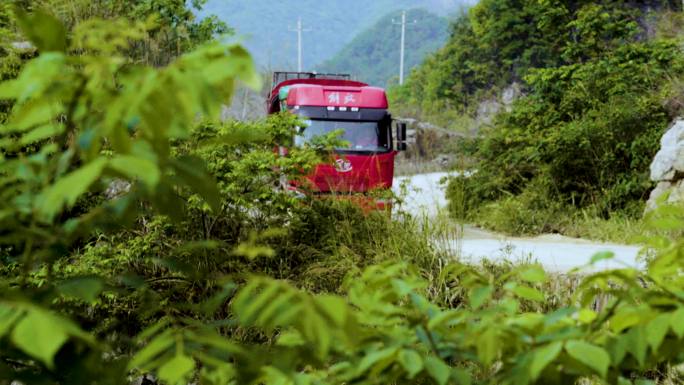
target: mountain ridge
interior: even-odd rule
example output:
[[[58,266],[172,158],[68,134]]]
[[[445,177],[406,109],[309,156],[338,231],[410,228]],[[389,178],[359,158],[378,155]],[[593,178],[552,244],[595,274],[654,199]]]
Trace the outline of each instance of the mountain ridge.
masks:
[[[401,19],[402,11],[398,10],[385,16],[369,28],[361,32],[349,43],[342,48],[335,56],[315,68],[320,72],[330,72],[351,73],[361,80],[374,85],[387,86],[392,79],[398,78],[399,68],[401,27],[395,23]],[[407,10],[407,19],[411,24],[407,25],[407,30],[405,44],[405,67],[404,72],[407,77],[411,69],[420,64],[429,53],[436,51],[444,45],[447,39],[449,31],[449,22],[447,18],[437,16],[422,8]]]
[[[311,30],[303,34],[303,70],[311,70],[332,57],[362,31],[368,28],[388,14],[399,10],[421,7],[433,13],[444,16],[457,12],[462,8],[472,5],[477,0],[375,0],[371,2],[364,0],[329,0],[325,1],[307,0],[254,0],[249,2],[234,0],[209,0],[198,13],[199,17],[215,15],[232,27],[252,54],[260,68],[267,70],[294,70],[297,66],[297,34],[290,30],[296,27],[297,19],[301,17],[304,28]]]

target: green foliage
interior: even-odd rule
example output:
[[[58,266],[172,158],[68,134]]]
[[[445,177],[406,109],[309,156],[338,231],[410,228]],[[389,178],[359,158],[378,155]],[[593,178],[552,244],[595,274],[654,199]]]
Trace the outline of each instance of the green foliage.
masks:
[[[330,136],[316,147],[294,149],[283,157],[274,156],[274,146],[291,140],[298,120],[288,114],[253,123],[216,123],[221,103],[227,102],[237,80],[258,86],[250,58],[242,47],[207,44],[160,69],[129,63],[122,42],[140,36],[141,24],[115,22],[79,23],[64,51],[54,43],[59,22],[48,14],[34,13],[27,17],[51,21],[40,25],[22,22],[34,44],[47,50],[26,64],[18,78],[0,83],[0,98],[13,100],[11,115],[0,127],[2,151],[0,163],[0,381],[49,384],[121,384],[148,372],[166,384],[377,384],[398,383],[421,384],[493,384],[574,383],[593,379],[613,384],[658,380],[657,369],[684,362],[684,298],[682,277],[684,242],[684,212],[680,206],[653,212],[650,225],[665,234],[649,240],[652,253],[642,270],[626,269],[565,277],[572,292],[536,265],[466,265],[433,249],[430,238],[413,221],[395,222],[380,213],[363,214],[359,208],[345,202],[295,198],[276,186],[282,179],[295,179],[321,160],[337,139]],[[594,257],[593,263],[612,256],[608,253]],[[88,36],[114,36],[97,42]]]
[[[7,2],[0,4],[0,81],[16,77],[21,67],[22,61],[22,53],[11,45],[17,41],[17,34],[13,27],[15,18],[10,3]],[[11,106],[7,101],[0,100],[0,123],[5,122]]]
[[[23,35],[31,38],[40,55],[26,64],[19,76],[0,84],[0,98],[13,102],[10,118],[0,128],[2,152],[0,166],[3,203],[0,207],[1,250],[4,260],[18,265],[3,292],[3,333],[11,333],[11,339],[2,341],[8,360],[22,364],[3,367],[6,374],[17,379],[35,376],[60,382],[72,375],[87,377],[103,369],[100,357],[103,346],[94,344],[92,338],[68,321],[39,306],[49,304],[56,295],[53,279],[53,266],[96,229],[125,223],[126,214],[132,212],[141,200],[149,202],[159,211],[174,215],[178,210],[176,190],[183,186],[196,192],[215,210],[219,206],[215,184],[200,162],[172,156],[170,140],[188,137],[197,116],[215,117],[219,114],[221,102],[229,101],[235,80],[256,86],[260,79],[253,70],[250,57],[241,47],[208,44],[162,69],[130,64],[122,55],[124,41],[144,36],[140,24],[116,22],[89,22],[76,25],[67,48],[67,34],[60,21],[48,14],[37,11],[31,14],[17,13]],[[129,181],[129,192],[111,200],[96,200],[83,205],[88,195],[105,189],[114,180]],[[63,284],[64,293],[82,293],[81,297],[94,299],[103,286],[96,281],[72,277],[70,290]],[[46,268],[47,287],[31,289],[27,286],[32,270]],[[94,41],[91,36],[120,36],[124,38]],[[91,341],[82,347],[73,338]],[[107,380],[118,383],[120,372]],[[120,365],[112,365],[112,370],[121,370]],[[89,365],[85,372],[80,365]]]
[[[454,214],[509,233],[565,232],[578,222],[575,218],[588,213],[606,219],[615,214],[631,218],[641,214],[644,202],[652,185],[648,178],[648,167],[659,146],[658,140],[671,117],[670,113],[678,111],[676,86],[664,86],[682,75],[682,54],[678,40],[653,38],[646,27],[657,14],[679,6],[665,2],[649,2],[655,11],[650,11],[643,5],[613,1],[597,2],[565,1],[513,1],[494,0],[481,2],[454,24],[452,36],[447,45],[415,71],[406,85],[393,90],[392,97],[402,108],[417,108],[427,115],[452,110],[466,115],[474,114],[480,102],[512,82],[523,83],[526,95],[496,117],[493,124],[481,126],[478,138],[465,142],[461,149],[465,156],[475,160],[473,175],[455,180],[449,190]]]
[[[639,4],[616,1],[588,2],[583,1],[555,0],[542,1],[486,0],[480,2],[453,23],[450,39],[444,47],[429,58],[413,72],[404,86],[395,88],[391,94],[393,105],[408,110],[419,108],[424,115],[431,115],[448,108],[463,113],[472,113],[479,102],[490,94],[490,90],[500,89],[513,82],[522,82],[532,69],[551,68],[583,62],[600,56],[642,35],[638,26],[639,18],[644,16]],[[657,8],[669,8],[679,6],[662,1],[649,1],[647,5]]]
[[[158,66],[167,64],[180,55],[212,40],[217,36],[232,32],[226,24],[213,17],[197,21],[194,13],[201,10],[207,0],[194,0],[190,2],[183,0],[98,0],[94,1],[76,0],[38,0],[27,3],[26,7],[32,10],[49,9],[71,29],[84,21],[97,19],[114,20],[119,18],[146,23],[146,36],[128,47],[128,54],[135,60]]]
[[[676,76],[682,72],[681,54],[675,42],[660,41],[645,43],[636,43],[618,48],[605,57],[578,64],[533,72],[528,78],[532,94],[517,103],[512,112],[501,115],[495,126],[487,130],[477,142],[478,172],[460,184],[464,186],[469,209],[477,209],[488,202],[504,199],[497,204],[505,207],[520,206],[518,215],[509,216],[513,222],[525,217],[534,220],[530,212],[558,219],[558,213],[579,208],[589,208],[598,215],[607,217],[611,212],[624,211],[631,215],[640,215],[641,206],[652,186],[648,179],[648,167],[659,146],[659,140],[669,119],[659,92],[660,85],[670,76]],[[545,226],[541,223],[537,228],[512,229],[517,232],[558,231],[559,226]]]
[[[269,347],[240,367],[242,351],[231,345],[224,347],[235,364],[230,371],[240,383],[277,383],[281,381],[327,383],[357,382],[370,384],[391,383],[573,383],[580,379],[599,379],[612,383],[655,379],[649,370],[666,363],[677,364],[682,360],[679,345],[684,334],[679,326],[682,311],[678,280],[669,272],[681,260],[675,257],[683,245],[662,239],[657,240],[659,253],[643,272],[627,269],[594,274],[580,281],[571,306],[561,305],[544,314],[523,309],[547,299],[541,288],[552,280],[537,266],[522,266],[498,275],[456,263],[446,266],[441,274],[448,288],[456,284],[469,290],[469,302],[448,308],[430,303],[430,291],[434,284],[420,277],[413,268],[405,264],[387,264],[375,266],[348,276],[345,298],[309,294],[281,281],[262,278],[254,279],[240,291],[231,305],[242,326],[262,329],[269,337],[264,343]],[[682,211],[669,208],[655,219],[655,227],[674,220],[681,225]],[[603,309],[591,310],[594,300],[608,292],[611,298]],[[170,360],[175,348],[167,341]],[[159,339],[170,341],[166,335]]]
[[[352,73],[360,80],[373,85],[384,86],[398,77],[398,60],[400,52],[399,44],[392,44],[400,34],[400,26],[395,24],[401,20],[401,12],[393,12],[377,21],[373,26],[357,35],[351,42],[344,47],[331,59],[318,66],[319,71],[338,73]],[[407,26],[405,64],[406,73],[422,62],[427,55],[435,51],[445,43],[447,36],[447,20],[434,15],[423,9],[415,9],[407,11],[407,23],[418,22]]]
[[[93,24],[89,27],[81,27],[80,31],[87,31],[89,35],[73,37],[77,41],[88,42],[90,48],[100,49],[104,47],[93,47],[103,40],[122,39],[116,43],[110,41],[112,47],[126,47],[126,55],[132,60],[154,65],[165,65],[178,56],[214,39],[218,35],[227,34],[232,32],[226,25],[215,18],[206,18],[200,21],[196,21],[192,9],[199,11],[205,1],[194,1],[189,9],[184,0],[124,1],[43,0],[27,2],[20,0],[13,0],[0,3],[0,66],[0,80],[10,79],[17,76],[26,60],[35,56],[35,48],[26,46],[28,39],[37,36],[23,36],[19,31],[15,14],[23,9],[32,10],[50,9],[66,25],[66,29],[71,30],[78,24]],[[140,22],[139,26],[132,31],[133,35],[127,37],[125,33],[118,35],[93,27],[105,20],[115,20],[123,18]],[[46,39],[62,39],[55,44],[66,45],[65,29],[57,25],[48,26],[50,19],[38,20],[40,13],[36,12],[36,16],[24,16],[25,23],[40,23],[53,30],[62,29],[61,32],[46,36]],[[3,99],[0,103],[0,122],[4,122],[12,104]],[[116,21],[120,24],[117,31],[124,32],[129,24],[124,21]],[[36,45],[40,50],[42,45],[49,42],[36,39]]]

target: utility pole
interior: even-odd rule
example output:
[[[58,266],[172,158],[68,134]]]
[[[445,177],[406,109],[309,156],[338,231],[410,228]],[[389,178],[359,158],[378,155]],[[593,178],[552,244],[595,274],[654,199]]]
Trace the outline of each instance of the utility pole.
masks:
[[[397,25],[401,25],[401,31],[400,54],[400,65],[399,84],[402,85],[404,81],[404,68],[405,46],[405,37],[407,21],[406,20],[406,11],[402,11],[402,17],[401,22],[395,22],[393,19],[393,24]],[[416,24],[418,20],[414,20],[407,24]]]
[[[289,28],[290,31],[297,32],[298,38],[298,72],[302,72],[303,65],[302,56],[302,33],[305,32],[311,31],[311,29],[304,29],[303,26],[301,16],[299,19],[298,17],[297,27],[293,29],[294,28]]]

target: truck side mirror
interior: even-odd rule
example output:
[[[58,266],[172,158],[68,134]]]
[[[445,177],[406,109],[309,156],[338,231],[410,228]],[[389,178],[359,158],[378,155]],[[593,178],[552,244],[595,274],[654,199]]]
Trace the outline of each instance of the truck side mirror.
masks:
[[[406,123],[402,122],[398,122],[396,125],[396,136],[397,150],[400,151],[406,151],[407,147],[406,139],[407,133],[407,127]]]

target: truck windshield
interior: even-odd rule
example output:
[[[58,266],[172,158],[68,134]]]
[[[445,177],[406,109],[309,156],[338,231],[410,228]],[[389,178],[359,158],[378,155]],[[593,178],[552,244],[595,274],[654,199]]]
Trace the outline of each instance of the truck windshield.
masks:
[[[339,148],[336,150],[352,152],[385,152],[390,150],[389,130],[376,122],[344,121],[320,120],[304,120],[305,126],[300,133],[295,139],[295,144],[300,145],[310,142],[314,137],[327,134],[334,131],[341,130],[342,132],[341,139],[349,143],[347,147]]]

